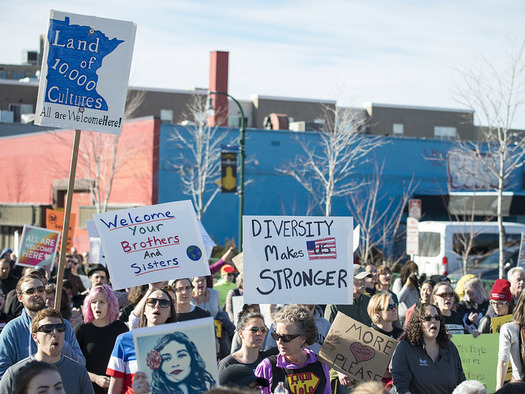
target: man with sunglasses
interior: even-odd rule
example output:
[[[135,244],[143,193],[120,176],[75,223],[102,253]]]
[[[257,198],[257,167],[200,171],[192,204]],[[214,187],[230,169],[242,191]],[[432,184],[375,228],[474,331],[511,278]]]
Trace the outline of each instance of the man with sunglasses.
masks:
[[[65,392],[69,394],[90,394],[94,393],[87,371],[84,366],[61,353],[64,343],[65,330],[67,326],[59,311],[51,308],[45,308],[36,313],[31,323],[32,338],[37,345],[37,349],[36,353],[20,361],[7,369],[0,383],[0,393],[9,393],[13,392],[18,373],[22,368],[33,360],[46,362],[55,366],[59,370],[62,380]]]
[[[23,304],[24,309],[21,315],[7,323],[0,335],[0,378],[7,369],[7,368],[21,360],[24,359],[37,352],[37,346],[31,335],[31,322],[34,316],[40,311],[45,308],[45,288],[42,279],[35,275],[31,274],[23,277],[19,280],[16,289],[18,300]],[[66,320],[65,342],[61,353],[84,365],[85,359],[80,348],[70,323]]]

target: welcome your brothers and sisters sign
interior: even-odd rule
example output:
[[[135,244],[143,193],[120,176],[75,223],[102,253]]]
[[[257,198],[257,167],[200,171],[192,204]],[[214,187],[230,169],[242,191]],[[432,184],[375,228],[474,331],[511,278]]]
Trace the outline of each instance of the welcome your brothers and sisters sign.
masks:
[[[79,129],[116,134],[120,134],[123,120],[131,61],[133,51],[136,28],[135,23],[62,12],[51,10],[47,36],[45,42],[37,103],[35,113],[35,124],[45,126]]]
[[[95,214],[94,219],[101,240],[113,286],[118,289],[179,278],[210,275],[209,265],[196,215],[192,203],[188,200]]]
[[[353,221],[352,217],[311,217],[289,216],[243,216],[243,223],[244,299],[245,303],[279,304],[284,303],[317,304],[351,304],[353,288],[353,257],[352,253]]]

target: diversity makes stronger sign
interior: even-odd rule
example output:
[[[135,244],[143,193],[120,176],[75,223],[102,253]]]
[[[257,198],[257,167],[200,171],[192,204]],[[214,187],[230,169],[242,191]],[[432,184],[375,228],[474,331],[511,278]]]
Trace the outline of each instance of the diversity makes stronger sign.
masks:
[[[301,217],[279,216],[244,216],[243,225],[244,296],[246,303],[285,303],[326,304],[330,303],[347,304],[352,303],[353,268],[352,257],[353,219],[348,217]]]

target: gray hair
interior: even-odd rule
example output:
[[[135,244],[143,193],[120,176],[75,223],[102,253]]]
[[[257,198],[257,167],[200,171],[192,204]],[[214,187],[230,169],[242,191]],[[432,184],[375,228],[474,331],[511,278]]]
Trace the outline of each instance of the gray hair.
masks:
[[[477,380],[465,380],[455,388],[452,394],[487,394],[487,389],[484,384]]]
[[[468,380],[464,381],[456,387],[452,393],[453,394],[486,394],[487,390],[483,383],[479,381],[475,380]]]
[[[512,277],[513,278],[517,273],[525,273],[525,269],[522,267],[515,267],[511,269],[510,269],[507,274],[507,278],[510,282]]]

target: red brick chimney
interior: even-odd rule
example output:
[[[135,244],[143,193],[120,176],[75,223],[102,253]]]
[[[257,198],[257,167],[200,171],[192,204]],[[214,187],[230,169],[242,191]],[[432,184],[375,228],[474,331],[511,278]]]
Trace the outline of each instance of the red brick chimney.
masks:
[[[228,60],[229,52],[217,51],[212,51],[210,54],[210,69],[209,90],[228,93]],[[220,94],[216,94],[212,96],[211,94],[213,106],[215,110],[214,115],[208,119],[210,126],[228,126],[228,96]]]

